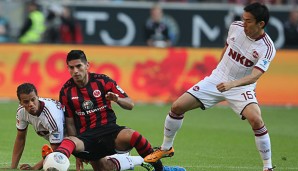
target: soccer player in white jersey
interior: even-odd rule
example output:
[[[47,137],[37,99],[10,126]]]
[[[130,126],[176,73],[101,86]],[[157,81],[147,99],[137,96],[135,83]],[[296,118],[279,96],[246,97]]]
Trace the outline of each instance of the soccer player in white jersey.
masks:
[[[13,153],[12,156],[11,169],[16,169],[18,165],[25,147],[26,137],[29,123],[31,124],[38,135],[44,138],[49,141],[52,149],[55,150],[60,144],[65,136],[64,133],[64,113],[62,105],[58,101],[47,98],[39,98],[36,87],[30,83],[24,83],[19,85],[17,89],[17,96],[19,100],[20,104],[17,110],[16,120],[17,134],[14,145]],[[99,160],[97,164],[98,165],[106,168],[107,166],[111,165],[109,160],[116,161],[119,166],[121,170],[125,170],[140,165],[148,170],[154,170],[153,166],[147,163],[143,163],[144,159],[140,156],[129,156],[126,154],[115,154],[115,155],[106,157]],[[31,167],[29,164],[21,164],[20,167],[21,170],[37,170],[42,169],[43,163],[43,159]],[[84,169],[83,164],[80,160],[76,160],[76,170]]]
[[[16,169],[21,158],[25,145],[28,125],[31,124],[38,135],[44,138],[49,141],[52,148],[55,149],[59,146],[64,137],[64,115],[61,103],[52,99],[44,98],[39,98],[35,86],[29,83],[25,83],[18,86],[17,91],[17,95],[20,104],[17,110],[16,119],[17,134],[16,137],[12,157],[11,168]],[[28,164],[22,164],[19,169],[26,170],[28,169],[33,170],[37,170],[42,168],[43,160],[41,160],[32,167]]]
[[[173,144],[176,133],[181,128],[185,112],[196,108],[207,109],[222,101],[227,101],[231,108],[243,119],[247,119],[255,135],[255,142],[258,150],[263,161],[263,171],[273,171],[271,156],[271,149],[270,138],[268,132],[261,116],[261,112],[254,92],[257,81],[267,70],[276,53],[276,50],[272,41],[269,36],[265,33],[264,28],[267,24],[269,20],[269,12],[266,6],[259,3],[254,3],[245,7],[242,17],[244,21],[236,21],[232,23],[229,29],[226,44],[223,50],[218,66],[213,70],[212,74],[196,84],[176,100],[172,105],[171,110],[165,119],[164,134],[164,138],[163,143],[159,149],[144,158],[146,162],[152,162],[164,157],[171,157],[174,153]]]

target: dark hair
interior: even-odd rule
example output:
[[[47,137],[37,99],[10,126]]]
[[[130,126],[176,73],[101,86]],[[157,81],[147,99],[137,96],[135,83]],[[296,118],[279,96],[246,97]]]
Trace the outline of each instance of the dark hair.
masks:
[[[87,59],[86,56],[82,50],[72,50],[68,53],[66,61],[67,65],[69,61],[79,59],[84,63],[87,63]]]
[[[255,18],[257,23],[263,21],[264,21],[265,24],[263,28],[266,26],[269,20],[269,12],[268,8],[264,5],[257,2],[246,6],[244,9],[244,11],[251,13]]]
[[[31,92],[35,92],[36,95],[38,95],[36,87],[32,84],[30,83],[24,83],[20,85],[17,87],[17,96],[20,101],[20,95],[23,94],[30,94]]]

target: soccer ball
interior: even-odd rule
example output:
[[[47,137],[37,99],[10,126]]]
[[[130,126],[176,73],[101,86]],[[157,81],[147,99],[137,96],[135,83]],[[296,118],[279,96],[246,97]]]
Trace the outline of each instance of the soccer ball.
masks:
[[[69,159],[63,153],[57,152],[52,152],[46,157],[43,163],[43,170],[46,171],[67,171],[70,165]]]

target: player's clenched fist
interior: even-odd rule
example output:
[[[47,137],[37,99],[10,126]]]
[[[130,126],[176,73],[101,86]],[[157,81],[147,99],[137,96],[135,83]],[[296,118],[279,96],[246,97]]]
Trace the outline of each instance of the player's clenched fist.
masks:
[[[222,92],[230,90],[233,86],[231,83],[227,82],[225,83],[221,83],[217,85],[217,87],[218,91]]]
[[[119,96],[119,95],[112,92],[108,92],[106,95],[106,99],[116,102],[118,102]]]

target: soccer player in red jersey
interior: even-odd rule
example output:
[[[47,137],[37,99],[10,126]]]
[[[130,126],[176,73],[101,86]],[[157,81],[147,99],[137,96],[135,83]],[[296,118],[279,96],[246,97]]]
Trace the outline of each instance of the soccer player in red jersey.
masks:
[[[41,137],[50,142],[50,146],[46,144],[43,148],[46,148],[47,153],[57,149],[65,136],[65,127],[64,108],[59,101],[47,98],[43,98],[39,97],[36,87],[30,83],[23,83],[17,87],[17,96],[20,102],[20,104],[17,110],[16,119],[17,134],[15,140],[12,156],[11,165],[10,169],[16,169],[18,165],[25,147],[26,139],[29,125],[32,125],[36,133]],[[117,154],[100,159],[101,160],[97,162],[104,164],[109,162],[107,158],[111,159],[112,158],[118,159],[123,161],[121,167],[124,168],[132,168],[140,165],[150,171],[150,170],[154,169],[151,165],[143,162],[143,158],[140,156],[129,156],[127,152],[126,154]],[[40,161],[32,166],[26,163],[20,165],[19,170],[39,170],[43,168],[43,164],[44,160],[40,160]],[[83,164],[79,159],[76,167],[84,169]],[[134,161],[132,166],[129,161]]]
[[[116,124],[116,116],[111,105],[112,100],[124,109],[132,110],[134,106],[133,102],[128,96],[117,84],[114,80],[103,74],[89,73],[89,63],[83,51],[79,50],[73,50],[68,53],[66,61],[71,78],[63,85],[59,95],[60,101],[65,107],[65,117],[68,136],[64,139],[59,147],[55,151],[61,152],[69,157],[72,154],[78,158],[89,161],[94,170],[124,170],[124,166],[128,167],[125,169],[131,169],[130,166],[133,166],[134,161],[119,157],[108,157],[98,162],[101,158],[118,153],[124,153],[134,148],[142,158],[154,151],[151,145],[139,132],[124,126],[120,126]],[[175,167],[163,166],[160,160],[151,163],[156,171],[169,171],[173,170],[180,171],[186,171],[181,167]]]

